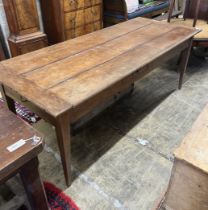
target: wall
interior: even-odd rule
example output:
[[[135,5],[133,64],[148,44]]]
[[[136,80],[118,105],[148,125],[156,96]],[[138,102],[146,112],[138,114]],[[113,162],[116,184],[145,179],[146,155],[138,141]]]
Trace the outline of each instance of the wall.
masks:
[[[2,0],[0,0],[0,24],[3,34],[5,42],[7,45],[7,49],[8,47],[7,38],[9,35],[9,31],[7,22],[4,9],[3,6]]]

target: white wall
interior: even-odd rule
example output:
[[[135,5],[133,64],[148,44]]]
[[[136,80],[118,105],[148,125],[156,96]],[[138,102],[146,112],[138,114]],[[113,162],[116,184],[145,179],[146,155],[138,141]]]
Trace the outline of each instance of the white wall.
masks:
[[[7,44],[8,47],[7,39],[9,35],[9,31],[7,22],[4,9],[3,5],[2,0],[0,0],[0,25],[2,29],[3,34],[5,41]]]

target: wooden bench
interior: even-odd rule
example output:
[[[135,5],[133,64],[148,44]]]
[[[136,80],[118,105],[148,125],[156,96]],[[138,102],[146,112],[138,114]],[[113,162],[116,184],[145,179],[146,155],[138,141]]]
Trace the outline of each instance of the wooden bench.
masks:
[[[166,209],[177,210],[208,210],[208,105],[207,105],[194,124],[192,128],[186,136],[182,142],[179,148],[174,152],[175,159],[170,182],[163,204]]]
[[[45,210],[49,209],[46,198],[44,189],[39,175],[38,168],[38,160],[37,155],[42,151],[43,147],[41,140],[33,145],[31,140],[27,141],[24,145],[15,150],[10,152],[7,148],[12,145],[21,139],[27,139],[35,135],[40,137],[40,134],[22,120],[17,117],[16,115],[11,112],[0,103],[0,182],[1,184],[16,174],[19,173],[28,197],[29,202],[33,210]]]

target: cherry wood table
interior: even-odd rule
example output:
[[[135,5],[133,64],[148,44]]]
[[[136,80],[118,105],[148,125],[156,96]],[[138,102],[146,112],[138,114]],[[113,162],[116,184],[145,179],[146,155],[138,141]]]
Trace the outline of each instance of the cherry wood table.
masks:
[[[41,138],[41,135],[29,125],[15,115],[11,112],[4,106],[0,102],[0,184],[4,182],[16,174],[19,173],[24,186],[32,209],[35,210],[45,210],[49,209],[44,189],[39,175],[38,168],[38,160],[37,155],[41,152],[43,148],[42,141],[37,142],[37,144],[33,146],[31,140],[27,141],[24,145],[15,150],[11,152],[7,150],[7,147],[12,145],[21,139],[27,139],[35,135]]]
[[[143,77],[158,66],[180,52],[182,52],[182,57],[180,65],[180,76],[179,89],[181,87],[189,56],[193,36],[199,31],[197,29],[178,26],[143,18],[138,18],[71,40],[2,62],[0,64],[0,81],[10,110],[14,111],[14,99],[20,102],[28,100],[24,104],[44,119],[55,126],[64,171],[67,185],[70,185],[71,181],[70,142],[70,125],[88,113],[101,104],[104,103],[115,94],[127,88],[131,84]]]

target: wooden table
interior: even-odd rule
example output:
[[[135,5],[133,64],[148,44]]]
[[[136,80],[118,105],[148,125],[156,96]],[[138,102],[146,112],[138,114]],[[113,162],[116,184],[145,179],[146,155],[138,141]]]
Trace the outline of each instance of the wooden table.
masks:
[[[76,121],[99,105],[105,102],[116,93],[126,88],[131,84],[150,72],[162,63],[166,61],[180,52],[182,52],[182,57],[180,67],[180,78],[179,87],[181,87],[184,73],[186,69],[187,64],[191,47],[192,38],[198,31],[198,30],[181,26],[169,25],[169,24],[142,18],[138,18],[71,40],[2,62],[0,64],[0,81],[3,85],[3,91],[7,100],[9,108],[14,111],[14,99],[22,103],[22,99],[30,101],[26,105],[44,119],[55,125],[58,142],[67,185],[70,185],[71,181],[70,153],[70,124]]]
[[[26,139],[36,135],[40,137],[42,136],[30,126],[16,116],[0,103],[0,183],[3,183],[17,173],[19,173],[27,194],[32,210],[45,210],[49,209],[48,206],[47,201],[41,179],[40,178],[38,170],[38,160],[37,155],[43,150],[42,141],[39,141],[36,145],[32,145],[32,141],[28,141],[26,144],[10,153],[7,149],[8,146],[12,145],[21,139]]]

